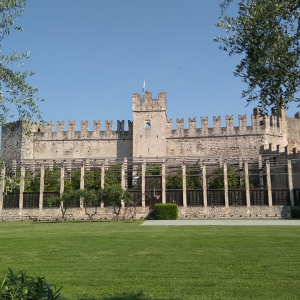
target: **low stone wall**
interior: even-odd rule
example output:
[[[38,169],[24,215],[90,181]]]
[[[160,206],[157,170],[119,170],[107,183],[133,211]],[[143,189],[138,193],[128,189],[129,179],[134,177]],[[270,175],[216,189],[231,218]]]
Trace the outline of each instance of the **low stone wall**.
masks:
[[[291,219],[291,206],[250,206],[252,207],[236,206],[227,207],[219,206],[213,207],[186,207],[188,208],[179,207],[179,219]]]
[[[234,207],[232,206],[227,208],[222,206],[208,207],[183,207],[179,206],[179,219],[282,219],[291,219],[291,206],[268,206]],[[0,221],[48,221],[61,220],[61,213],[59,208],[45,208],[41,210],[39,209],[3,209],[0,213]],[[143,207],[129,208],[123,208],[119,218],[121,219],[143,219],[148,217],[149,213],[149,207],[141,208]],[[88,220],[88,216],[83,208],[68,208],[66,214],[66,220]],[[93,216],[93,220],[108,220],[116,218],[112,207],[105,207],[97,210],[97,214]],[[92,213],[95,210],[92,208],[88,208],[88,212]]]

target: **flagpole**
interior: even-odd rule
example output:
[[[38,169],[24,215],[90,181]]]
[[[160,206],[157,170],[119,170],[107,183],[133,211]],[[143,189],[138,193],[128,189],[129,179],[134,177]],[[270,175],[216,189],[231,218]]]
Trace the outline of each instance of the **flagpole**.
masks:
[[[143,100],[145,96],[145,78],[143,82],[143,87],[142,92],[143,92],[142,96]]]

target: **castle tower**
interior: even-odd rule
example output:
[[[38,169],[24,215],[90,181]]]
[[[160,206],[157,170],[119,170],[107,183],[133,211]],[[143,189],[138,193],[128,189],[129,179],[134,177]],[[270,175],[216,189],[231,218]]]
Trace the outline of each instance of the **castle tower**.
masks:
[[[5,162],[9,166],[12,162],[14,160],[18,162],[18,164],[27,159],[33,159],[33,146],[34,140],[32,134],[25,134],[29,130],[33,132],[37,131],[37,127],[35,123],[28,123],[25,121],[20,120],[14,122],[8,123],[2,127],[1,140],[1,160]]]
[[[166,157],[166,131],[167,107],[166,92],[159,93],[158,99],[152,99],[152,93],[145,91],[145,97],[143,100],[138,93],[132,95],[133,124],[133,157]]]

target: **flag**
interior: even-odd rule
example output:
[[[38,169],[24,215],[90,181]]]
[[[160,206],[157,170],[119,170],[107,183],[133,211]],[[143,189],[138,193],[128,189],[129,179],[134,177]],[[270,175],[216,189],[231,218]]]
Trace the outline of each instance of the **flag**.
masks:
[[[145,92],[145,80],[144,78],[143,87],[142,91]]]

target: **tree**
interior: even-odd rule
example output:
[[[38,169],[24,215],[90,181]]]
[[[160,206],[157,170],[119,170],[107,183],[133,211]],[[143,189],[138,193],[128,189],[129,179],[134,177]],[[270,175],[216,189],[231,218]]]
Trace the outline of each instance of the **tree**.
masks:
[[[65,222],[65,217],[67,209],[70,206],[71,202],[71,201],[80,199],[81,195],[81,191],[79,190],[70,190],[72,191],[67,191],[63,193],[60,197],[50,197],[46,199],[47,205],[50,207],[55,206],[59,206],[61,211],[62,217],[62,222]]]
[[[105,172],[105,185],[114,185],[121,184],[121,165],[117,164],[113,164],[112,166],[111,164]]]
[[[89,217],[89,221],[90,223],[93,218],[93,216],[97,214],[98,210],[99,205],[100,206],[102,198],[102,190],[101,188],[97,190],[94,189],[90,190],[88,190],[86,189],[82,191],[80,191],[80,196],[81,196],[83,200],[83,204],[85,209],[85,214]],[[93,210],[89,210],[92,206]]]
[[[210,189],[224,189],[224,172],[223,168],[218,168],[211,172],[211,173],[208,178],[209,186]],[[227,176],[228,188],[232,189],[236,189],[240,188],[240,180],[239,176],[236,172],[232,167],[228,167],[227,172]]]
[[[237,67],[234,75],[242,78],[242,81],[247,84],[247,88],[242,91],[242,98],[246,98],[247,102],[258,101],[260,107],[263,113],[267,113],[269,109],[279,112],[281,108],[286,108],[290,102],[299,102],[300,98],[295,98],[299,90],[300,76],[300,51],[299,47],[300,27],[299,19],[300,17],[300,0],[242,0],[238,1],[238,14],[234,16],[229,16],[228,12],[234,0],[222,0],[220,22],[216,23],[216,26],[226,31],[225,36],[219,36],[213,40],[221,43],[220,49],[227,51],[230,56],[237,54],[244,55]]]
[[[131,195],[132,194],[127,191],[122,189],[122,187],[118,184],[114,184],[110,185],[106,185],[104,189],[103,190],[103,199],[105,206],[112,206],[113,210],[116,215],[117,222],[118,220],[119,222],[119,215],[121,211],[122,206],[122,202],[123,200],[126,205],[130,202]]]
[[[26,82],[27,78],[35,74],[32,72],[22,71],[23,63],[24,60],[29,58],[30,52],[20,54],[15,51],[10,54],[3,54],[2,49],[3,40],[10,35],[12,30],[22,31],[23,28],[15,25],[15,22],[20,15],[25,11],[26,0],[0,0],[0,125],[4,125],[6,122],[8,117],[12,117],[11,112],[12,107],[17,111],[19,118],[25,121],[30,121],[35,117],[42,122],[41,112],[38,108],[37,101],[39,100],[43,101],[37,95],[38,89],[31,86]],[[30,133],[30,127],[24,129],[28,129]],[[17,69],[16,64],[19,64]]]

